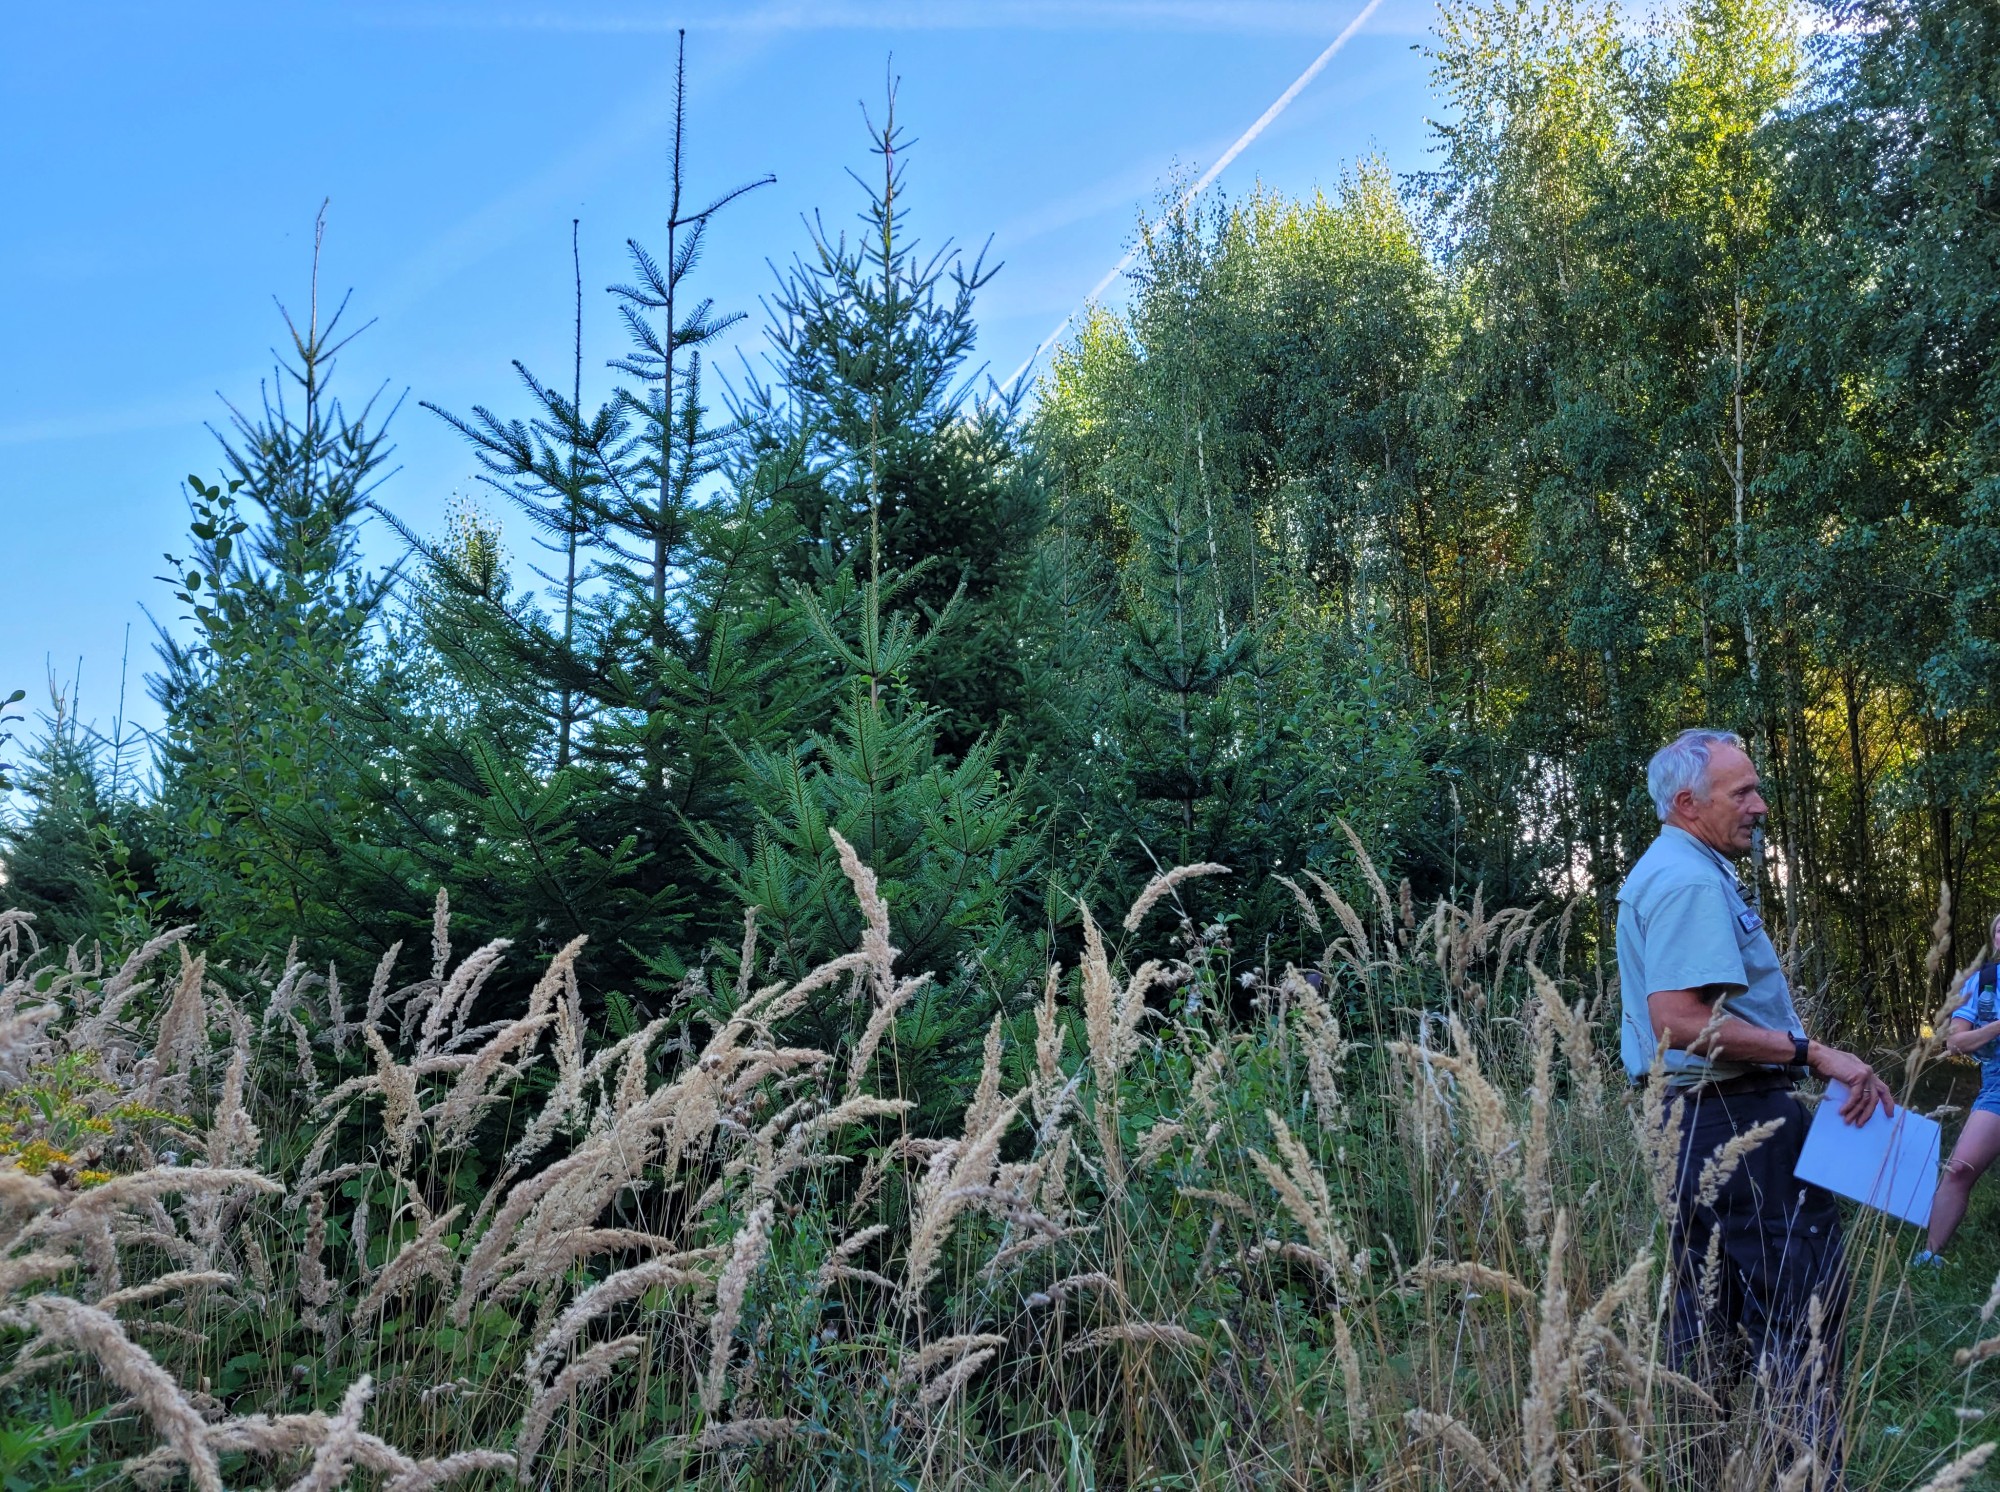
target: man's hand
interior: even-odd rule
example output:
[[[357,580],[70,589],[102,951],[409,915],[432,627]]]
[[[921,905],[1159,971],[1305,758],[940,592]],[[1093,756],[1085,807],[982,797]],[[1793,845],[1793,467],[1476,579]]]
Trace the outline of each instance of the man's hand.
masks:
[[[1838,1081],[1848,1086],[1849,1092],[1839,1111],[1842,1118],[1851,1125],[1861,1125],[1871,1117],[1878,1103],[1885,1115],[1894,1115],[1895,1107],[1888,1086],[1865,1061],[1854,1055],[1813,1040],[1808,1051],[1808,1066],[1813,1073],[1828,1081]]]

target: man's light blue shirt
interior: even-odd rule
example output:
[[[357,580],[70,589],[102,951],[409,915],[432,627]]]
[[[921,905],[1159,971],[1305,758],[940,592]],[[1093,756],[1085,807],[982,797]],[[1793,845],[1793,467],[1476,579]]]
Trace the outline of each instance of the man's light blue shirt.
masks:
[[[1647,1004],[1650,993],[1720,986],[1728,1013],[1758,1028],[1803,1034],[1775,948],[1757,913],[1744,900],[1729,862],[1695,837],[1674,825],[1665,825],[1620,887],[1616,942],[1621,991],[1621,1058],[1635,1080],[1650,1070],[1657,1045]],[[1736,1077],[1756,1069],[1756,1064],[1709,1060],[1682,1050],[1668,1050],[1663,1065],[1675,1086]]]

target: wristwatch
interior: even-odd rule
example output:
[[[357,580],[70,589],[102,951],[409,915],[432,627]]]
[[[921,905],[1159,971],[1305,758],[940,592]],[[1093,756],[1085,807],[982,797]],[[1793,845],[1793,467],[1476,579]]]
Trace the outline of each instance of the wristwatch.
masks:
[[[1808,1060],[1810,1044],[1809,1040],[1804,1034],[1793,1034],[1794,1059],[1792,1064],[1801,1068],[1807,1068],[1809,1064]]]

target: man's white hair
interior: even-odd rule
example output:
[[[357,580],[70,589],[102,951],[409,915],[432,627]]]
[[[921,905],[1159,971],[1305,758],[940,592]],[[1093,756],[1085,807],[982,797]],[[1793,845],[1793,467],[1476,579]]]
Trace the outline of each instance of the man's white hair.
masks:
[[[1709,766],[1714,749],[1723,745],[1745,750],[1744,739],[1732,732],[1698,728],[1683,731],[1654,754],[1649,763],[1647,773],[1648,790],[1662,823],[1669,818],[1674,798],[1684,789],[1693,791],[1698,799],[1705,797]]]

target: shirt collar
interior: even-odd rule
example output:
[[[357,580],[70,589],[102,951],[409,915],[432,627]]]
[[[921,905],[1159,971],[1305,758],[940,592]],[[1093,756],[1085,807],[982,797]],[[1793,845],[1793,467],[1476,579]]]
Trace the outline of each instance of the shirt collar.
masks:
[[[1712,847],[1679,826],[1671,824],[1662,824],[1662,836],[1672,835],[1705,857],[1728,876],[1731,883],[1736,883],[1739,878],[1735,867]]]

